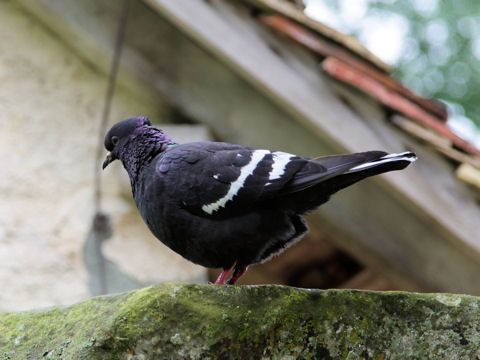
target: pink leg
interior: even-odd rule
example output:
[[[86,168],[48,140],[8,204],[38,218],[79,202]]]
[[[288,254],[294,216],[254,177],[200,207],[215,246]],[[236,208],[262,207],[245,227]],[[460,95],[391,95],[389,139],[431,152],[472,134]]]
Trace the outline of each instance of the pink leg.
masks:
[[[227,284],[232,285],[236,283],[239,279],[240,277],[244,275],[248,268],[248,267],[244,266],[246,267],[236,267],[231,279],[227,281]]]
[[[214,284],[219,285],[225,285],[228,277],[235,266],[236,265],[236,261],[229,269],[224,269],[218,277],[214,283]]]

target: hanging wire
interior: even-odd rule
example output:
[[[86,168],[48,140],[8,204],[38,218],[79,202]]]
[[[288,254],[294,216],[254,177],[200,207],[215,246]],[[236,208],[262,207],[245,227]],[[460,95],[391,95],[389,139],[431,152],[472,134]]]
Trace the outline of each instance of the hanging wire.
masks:
[[[102,159],[102,154],[104,153],[103,144],[104,136],[108,122],[117,78],[119,65],[126,31],[130,2],[130,0],[124,0],[121,13],[115,41],[114,52],[111,65],[108,79],[107,90],[105,96],[104,104],[98,135],[98,140],[96,152],[94,172],[95,176],[94,193],[94,204],[95,214],[101,214],[101,206],[102,188],[100,167]]]
[[[98,133],[98,140],[95,157],[94,166],[94,215],[90,231],[87,237],[84,249],[84,259],[87,270],[90,274],[89,286],[92,294],[95,295],[105,294],[109,292],[107,275],[107,264],[102,252],[101,243],[112,236],[112,228],[109,216],[102,212],[101,204],[102,196],[101,167],[102,155],[104,152],[103,145],[103,141],[109,118],[117,77],[122,49],[124,42],[129,11],[130,0],[124,0],[123,3],[116,35],[113,57],[108,78],[107,88],[104,101],[104,105]]]

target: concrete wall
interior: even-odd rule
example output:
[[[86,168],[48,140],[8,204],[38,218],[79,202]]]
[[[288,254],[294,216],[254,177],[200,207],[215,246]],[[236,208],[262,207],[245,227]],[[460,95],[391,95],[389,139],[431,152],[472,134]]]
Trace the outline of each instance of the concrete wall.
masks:
[[[0,196],[0,311],[15,310],[71,303],[89,297],[88,280],[89,275],[84,265],[83,248],[93,216],[93,173],[101,169],[93,163],[100,117],[106,84],[106,77],[76,55],[69,47],[22,10],[14,1],[0,1],[0,157],[1,161]],[[167,280],[188,280],[202,276],[203,270],[187,263],[154,239],[146,229],[128,196],[120,196],[119,163],[103,174],[106,196],[104,210],[113,217],[115,234],[104,246],[105,256],[118,265],[121,271],[146,283]],[[155,96],[146,88],[141,92],[137,88],[135,94],[125,89],[117,89],[111,116],[112,121],[140,114],[147,115],[156,120],[165,120],[165,110]]]

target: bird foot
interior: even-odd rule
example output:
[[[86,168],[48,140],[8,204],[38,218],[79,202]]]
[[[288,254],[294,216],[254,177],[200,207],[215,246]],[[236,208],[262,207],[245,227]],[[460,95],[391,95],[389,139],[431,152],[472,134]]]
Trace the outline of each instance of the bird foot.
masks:
[[[249,267],[244,266],[242,267],[236,267],[232,276],[232,277],[225,283],[229,285],[233,285],[237,282],[240,277],[244,275],[248,268]]]
[[[213,284],[220,285],[232,285],[236,283],[240,277],[244,275],[248,268],[247,266],[239,266],[241,267],[236,266],[236,262],[228,269],[224,269]],[[232,276],[228,281],[227,279],[230,274],[234,269],[234,271]]]
[[[218,277],[214,283],[214,284],[219,285],[225,285],[228,277],[234,268],[236,264],[236,262],[228,269],[224,269]]]

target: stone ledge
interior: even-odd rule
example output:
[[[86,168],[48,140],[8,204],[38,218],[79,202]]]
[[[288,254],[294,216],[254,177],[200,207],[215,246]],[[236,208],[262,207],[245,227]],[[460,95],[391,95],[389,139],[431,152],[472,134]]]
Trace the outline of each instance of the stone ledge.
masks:
[[[480,323],[479,298],[464,295],[358,291],[354,290],[309,290],[280,286],[223,286],[168,283],[122,294],[98,297],[65,308],[59,307],[44,310],[0,314],[0,359],[222,359],[226,358],[245,359],[277,358],[288,359],[403,359],[407,358],[468,359],[480,355]]]

